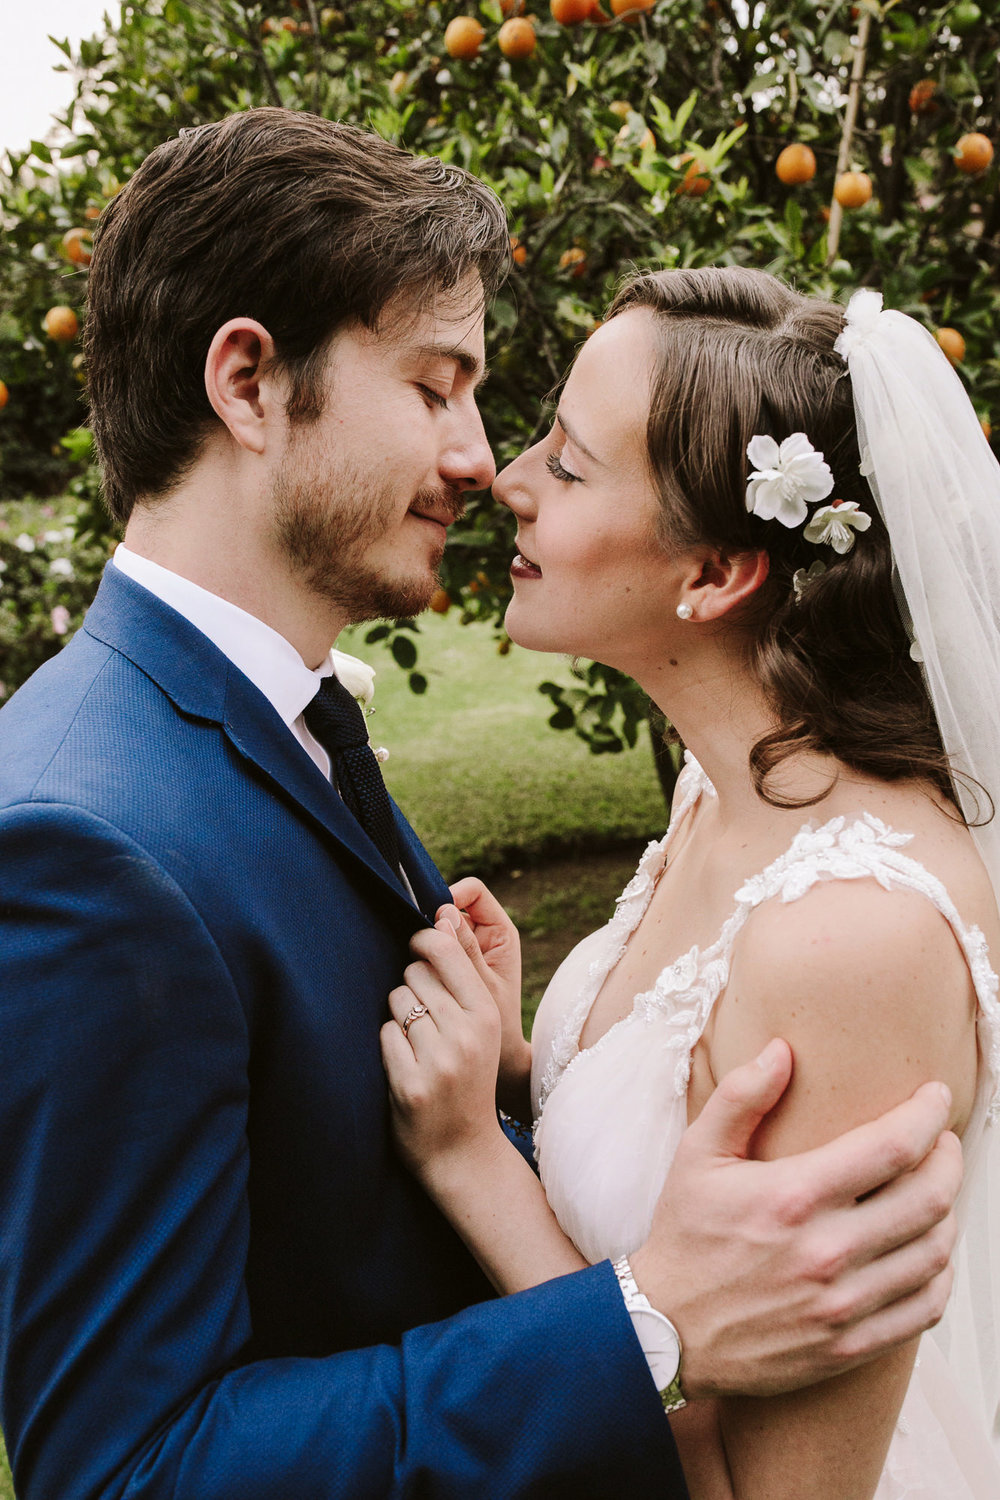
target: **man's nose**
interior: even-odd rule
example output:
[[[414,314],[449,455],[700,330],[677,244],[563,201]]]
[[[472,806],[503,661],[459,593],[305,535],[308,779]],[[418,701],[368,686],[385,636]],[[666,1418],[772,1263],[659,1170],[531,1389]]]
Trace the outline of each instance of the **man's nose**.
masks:
[[[486,436],[481,417],[477,409],[474,420],[465,420],[455,433],[454,440],[442,457],[440,468],[442,478],[459,491],[483,489],[490,486],[496,474],[496,465]]]

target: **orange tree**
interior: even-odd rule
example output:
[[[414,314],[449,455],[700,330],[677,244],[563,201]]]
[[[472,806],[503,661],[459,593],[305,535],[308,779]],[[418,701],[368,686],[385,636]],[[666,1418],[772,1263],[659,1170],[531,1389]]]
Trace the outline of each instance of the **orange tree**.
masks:
[[[492,377],[482,400],[488,431],[501,463],[546,428],[545,399],[602,313],[617,279],[628,265],[754,264],[792,278],[800,287],[842,299],[859,283],[881,286],[888,303],[965,340],[958,367],[983,418],[1000,415],[1000,203],[990,147],[1000,145],[1000,24],[993,4],[791,0],[767,6],[738,0],[664,0],[628,7],[541,0],[512,48],[504,23],[525,18],[523,0],[415,4],[410,0],[342,0],[333,8],[305,0],[155,0],[145,5],[123,4],[110,32],[83,45],[77,132],[52,166],[41,151],[8,163],[0,283],[0,375],[11,395],[0,415],[0,440],[39,454],[39,480],[25,461],[7,467],[7,486],[40,484],[63,425],[76,421],[75,353],[38,333],[49,299],[80,307],[86,268],[66,261],[65,232],[83,227],[153,145],[174,131],[255,104],[279,104],[358,122],[421,152],[460,162],[490,182],[508,205],[514,252],[511,279],[492,310],[488,335]],[[511,524],[485,496],[474,498],[447,554],[438,605],[498,629],[509,590]],[[548,686],[554,726],[576,729],[599,752],[633,742],[647,708],[634,686],[602,668],[580,663],[573,691]],[[376,627],[420,691],[413,621]],[[848,171],[870,179],[869,201],[846,209],[834,197],[835,183]],[[865,182],[850,180],[838,194],[847,203],[866,197]],[[778,156],[791,144],[796,170],[775,172]]]

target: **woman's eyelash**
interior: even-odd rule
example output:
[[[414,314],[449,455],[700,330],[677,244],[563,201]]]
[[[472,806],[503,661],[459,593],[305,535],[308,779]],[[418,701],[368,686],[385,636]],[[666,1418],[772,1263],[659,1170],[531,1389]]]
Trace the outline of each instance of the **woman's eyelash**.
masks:
[[[581,477],[565,469],[560,462],[558,454],[552,453],[545,458],[546,467],[553,476],[562,481],[578,482]]]
[[[446,409],[448,405],[448,399],[439,392],[426,385],[421,385],[420,389],[433,403]]]

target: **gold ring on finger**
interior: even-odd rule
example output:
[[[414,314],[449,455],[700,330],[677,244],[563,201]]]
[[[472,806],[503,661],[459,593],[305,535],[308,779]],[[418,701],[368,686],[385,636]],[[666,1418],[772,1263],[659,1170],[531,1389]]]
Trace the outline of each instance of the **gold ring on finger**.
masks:
[[[401,1024],[401,1027],[404,1037],[407,1037],[409,1028],[413,1022],[429,1013],[428,1007],[419,1002],[412,1007]]]

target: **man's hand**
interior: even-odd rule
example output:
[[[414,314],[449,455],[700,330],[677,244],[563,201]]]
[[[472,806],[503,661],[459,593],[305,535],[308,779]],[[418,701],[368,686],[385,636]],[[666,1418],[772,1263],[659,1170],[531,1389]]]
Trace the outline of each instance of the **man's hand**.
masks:
[[[943,1084],[926,1084],[893,1111],[810,1152],[766,1162],[749,1160],[751,1136],[789,1084],[793,1059],[785,1042],[773,1041],[756,1061],[728,1073],[683,1138],[658,1204],[649,1239],[630,1259],[640,1289],[676,1324],[684,1346],[682,1381],[688,1398],[738,1393],[764,1395],[800,1388],[877,1357],[933,1325],[943,1314],[951,1284],[950,1258],[958,1232],[952,1210],[962,1177],[961,1146],[946,1129],[951,1099]]]

